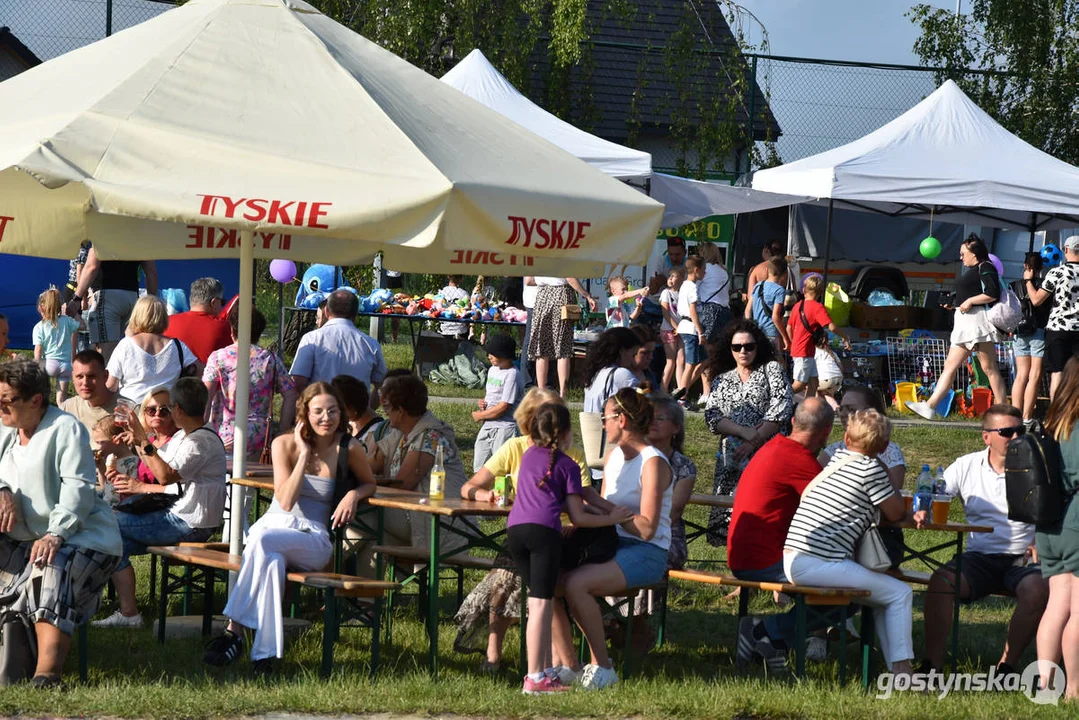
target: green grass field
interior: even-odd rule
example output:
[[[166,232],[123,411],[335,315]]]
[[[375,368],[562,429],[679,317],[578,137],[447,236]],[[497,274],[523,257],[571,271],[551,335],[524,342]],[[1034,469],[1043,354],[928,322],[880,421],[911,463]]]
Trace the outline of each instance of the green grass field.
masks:
[[[412,603],[395,609],[393,646],[383,647],[380,675],[369,679],[369,630],[344,628],[335,653],[335,673],[329,680],[320,679],[321,627],[318,598],[312,593],[303,597],[303,613],[313,619],[312,627],[287,645],[285,658],[270,681],[255,678],[246,659],[222,671],[202,665],[203,640],[177,637],[159,646],[148,622],[157,612],[149,603],[149,559],[136,557],[140,605],[148,626],[139,631],[90,629],[90,682],[79,684],[74,646],[66,668],[67,686],[56,692],[17,687],[0,690],[0,715],[189,718],[243,716],[282,711],[331,714],[392,713],[494,717],[785,718],[947,718],[1074,717],[1074,709],[1036,706],[1019,694],[958,693],[945,698],[908,694],[881,701],[858,687],[856,653],[851,645],[847,665],[854,681],[842,690],[836,685],[837,643],[830,644],[828,663],[809,665],[807,680],[768,679],[760,666],[742,672],[733,666],[737,604],[723,600],[724,592],[700,586],[675,585],[670,598],[666,644],[635,663],[635,674],[610,691],[535,698],[521,695],[517,671],[519,638],[516,626],[507,635],[502,673],[489,678],[478,671],[481,655],[460,655],[452,651],[454,599],[450,583],[443,587],[440,635],[441,675],[433,682],[426,671],[426,635]],[[1012,604],[995,597],[962,610],[960,670],[982,672],[999,659]],[[981,446],[975,428],[914,425],[895,428],[894,437],[907,455],[909,489],[922,463],[944,464]],[[687,451],[699,468],[696,492],[711,492],[716,443],[699,414],[688,416]],[[478,425],[471,420],[472,403],[432,401],[431,410],[453,425],[468,470]],[[690,546],[690,564],[724,560],[724,552],[699,539]],[[383,345],[389,367],[410,367],[411,345]],[[432,397],[479,398],[482,392],[431,384]],[[944,540],[940,533],[908,531],[908,543],[926,549]],[[922,598],[915,590],[914,644],[919,654],[923,643]],[[771,599],[757,595],[751,604],[754,612],[775,612]],[[708,518],[705,508],[689,507],[686,517],[701,524]],[[180,598],[171,599],[170,615],[181,614]],[[467,587],[479,581],[481,573],[469,572]],[[1024,655],[1023,664],[1034,660],[1032,647]],[[217,609],[224,607],[223,589],[217,597]],[[953,505],[953,519],[961,519],[961,511]],[[104,603],[99,618],[113,610]],[[190,613],[202,611],[197,598]],[[569,399],[581,400],[579,389]]]
[[[575,692],[556,698],[534,698],[520,695],[517,628],[511,629],[506,641],[503,673],[490,678],[477,672],[481,656],[453,653],[452,593],[447,585],[442,597],[441,676],[433,682],[426,673],[426,639],[414,606],[405,604],[395,611],[393,646],[384,648],[380,676],[369,680],[369,630],[344,629],[336,651],[336,673],[327,681],[318,677],[322,633],[319,621],[287,647],[285,660],[270,681],[256,680],[246,659],[223,671],[203,666],[201,638],[171,639],[159,646],[149,627],[137,631],[90,629],[90,682],[79,685],[74,650],[67,665],[68,686],[61,691],[35,691],[25,687],[6,688],[0,695],[0,714],[184,718],[247,715],[276,711],[335,714],[377,712],[503,717],[812,718],[1030,717],[1073,717],[1074,710],[1037,707],[1019,694],[957,694],[943,699],[912,694],[879,701],[853,683],[843,690],[836,687],[836,643],[831,644],[829,662],[810,666],[806,681],[766,679],[760,666],[743,672],[734,667],[736,607],[715,590],[682,585],[672,592],[665,645],[638,662],[638,672],[614,689],[598,693]],[[1003,599],[992,599],[962,610],[961,669],[972,672],[985,670],[999,658],[1011,604]],[[894,435],[908,457],[908,486],[923,461],[935,466],[977,448],[981,438],[971,429],[916,426],[898,428]],[[697,492],[710,492],[715,442],[699,416],[690,416],[687,449],[699,466]],[[453,424],[468,468],[476,431],[467,403],[434,402],[432,411]],[[156,614],[148,599],[148,560],[139,557],[137,567],[143,616],[150,618]],[[691,561],[722,560],[723,553],[698,539],[690,548]],[[923,641],[920,594],[915,592],[914,645],[919,652]],[[910,542],[926,548],[942,539],[935,532],[908,533]],[[759,596],[753,600],[754,612],[775,611],[771,599]],[[304,597],[306,612],[317,619],[318,599],[313,595]],[[691,507],[688,517],[703,522],[705,511]],[[174,598],[171,614],[180,614],[179,599]],[[478,572],[469,574],[469,586],[480,579]],[[852,646],[848,666],[857,667]],[[1030,648],[1023,663],[1035,658]]]

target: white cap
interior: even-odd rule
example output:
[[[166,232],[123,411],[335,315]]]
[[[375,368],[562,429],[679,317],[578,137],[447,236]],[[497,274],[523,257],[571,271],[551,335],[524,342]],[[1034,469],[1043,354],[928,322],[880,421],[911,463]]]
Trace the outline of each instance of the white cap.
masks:
[[[1065,239],[1062,245],[1065,250],[1070,250],[1074,252],[1079,252],[1079,235],[1072,235]]]

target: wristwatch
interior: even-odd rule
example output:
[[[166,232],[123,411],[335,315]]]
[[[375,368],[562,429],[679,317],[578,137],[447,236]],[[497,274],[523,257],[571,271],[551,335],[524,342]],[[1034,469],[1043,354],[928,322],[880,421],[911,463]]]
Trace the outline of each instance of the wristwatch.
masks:
[[[149,457],[155,456],[156,452],[156,447],[151,443],[147,443],[142,450],[143,454]]]

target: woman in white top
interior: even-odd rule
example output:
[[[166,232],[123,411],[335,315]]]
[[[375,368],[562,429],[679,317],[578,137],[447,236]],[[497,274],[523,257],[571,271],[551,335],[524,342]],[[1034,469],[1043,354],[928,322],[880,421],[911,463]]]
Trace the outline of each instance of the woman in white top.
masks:
[[[859,601],[874,608],[875,625],[882,653],[893,674],[910,674],[913,655],[912,629],[912,592],[907,584],[886,574],[870,570],[853,559],[857,542],[876,520],[878,512],[892,522],[905,517],[905,501],[892,486],[877,456],[889,444],[891,427],[887,418],[873,409],[858,411],[848,420],[845,436],[846,450],[836,452],[827,468],[805,490],[790,526],[784,546],[784,570],[791,583],[827,587],[849,587],[868,590],[871,595]],[[919,526],[925,521],[925,512],[916,517]]]
[[[108,388],[135,403],[140,403],[148,393],[156,388],[171,388],[182,375],[185,368],[190,368],[189,375],[201,377],[202,367],[194,353],[181,341],[166,337],[164,333],[168,326],[168,314],[166,305],[156,296],[146,295],[136,302],[127,326],[126,336],[118,343],[107,364],[108,377],[106,384]]]
[[[272,444],[274,475],[274,497],[270,509],[251,527],[237,580],[223,613],[231,619],[223,634],[211,643],[204,657],[205,663],[221,667],[234,661],[243,648],[242,627],[255,629],[250,655],[257,671],[269,671],[272,657],[282,658],[284,646],[282,601],[287,570],[312,571],[326,568],[334,552],[329,530],[349,525],[361,501],[373,495],[376,487],[361,442],[351,437],[342,399],[332,385],[316,381],[307,387],[297,403],[297,421],[294,432],[277,437]]]
[[[585,565],[569,573],[564,580],[565,594],[577,623],[588,641],[591,652],[591,664],[585,666],[581,680],[585,688],[596,689],[610,686],[619,681],[608,657],[601,613],[595,597],[619,593],[627,588],[651,585],[662,581],[667,569],[667,555],[671,540],[671,511],[673,496],[672,472],[667,458],[645,439],[651,425],[654,412],[651,400],[636,388],[624,388],[610,398],[605,405],[604,427],[613,448],[606,459],[602,495],[609,502],[629,508],[635,513],[633,518],[618,526],[619,546],[614,559],[605,563]],[[563,610],[556,613],[554,632],[569,633]]]
[[[560,393],[564,398],[571,366],[574,320],[562,320],[562,308],[566,305],[576,304],[578,293],[586,299],[591,312],[595,311],[597,306],[595,298],[589,294],[577,279],[571,278],[537,276],[531,279],[538,289],[533,310],[527,352],[528,359],[535,362],[535,381],[539,388],[546,388],[550,361],[556,359]]]

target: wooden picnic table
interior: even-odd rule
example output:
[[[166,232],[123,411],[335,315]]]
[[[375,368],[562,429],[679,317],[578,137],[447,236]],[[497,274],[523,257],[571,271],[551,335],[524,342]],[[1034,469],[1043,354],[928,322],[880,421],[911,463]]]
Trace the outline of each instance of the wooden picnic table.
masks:
[[[931,556],[937,552],[954,548],[955,573],[960,575],[962,566],[963,539],[965,534],[990,533],[994,531],[993,527],[956,522],[939,523],[927,523],[918,528],[913,519],[906,518],[894,522],[882,520],[880,524],[882,528],[898,528],[906,530],[925,531],[936,531],[955,534],[955,539],[946,541],[924,550],[919,550],[910,546],[904,537],[902,563],[917,559],[932,571],[945,565]],[[734,495],[692,494],[688,503],[707,507],[734,508]],[[952,636],[952,654],[953,672],[958,665],[958,650],[960,618],[960,584],[956,583],[954,589],[955,594]],[[687,532],[687,542],[707,532],[707,528],[686,520],[687,526],[694,529],[693,533]]]
[[[382,509],[394,509],[429,515],[431,530],[427,577],[428,581],[428,606],[429,666],[432,676],[438,676],[438,597],[439,567],[441,558],[460,554],[474,547],[482,547],[499,550],[498,540],[506,533],[504,527],[492,532],[485,532],[479,524],[467,521],[467,517],[508,517],[511,508],[490,503],[467,500],[457,497],[447,497],[441,500],[432,500],[424,493],[396,488],[380,487],[368,502],[372,506]],[[442,552],[440,548],[440,533],[442,528],[465,538],[465,545]],[[463,528],[454,523],[455,519],[463,521]],[[376,543],[382,544],[381,532]]]
[[[273,469],[271,464],[258,462],[247,462],[245,465],[245,472],[244,477],[249,478],[273,478]],[[227,459],[227,465],[226,472],[231,477],[233,473],[233,461],[231,455]]]

